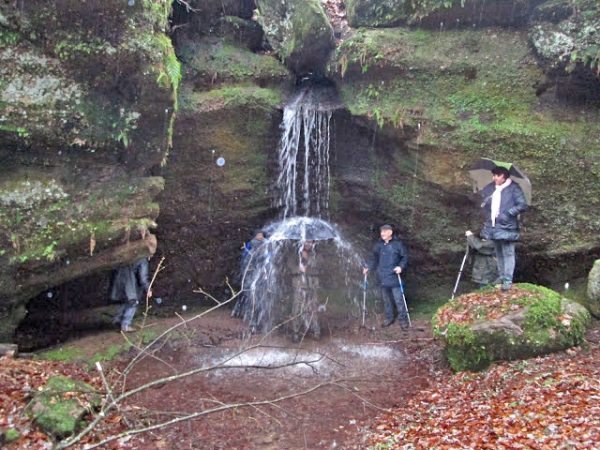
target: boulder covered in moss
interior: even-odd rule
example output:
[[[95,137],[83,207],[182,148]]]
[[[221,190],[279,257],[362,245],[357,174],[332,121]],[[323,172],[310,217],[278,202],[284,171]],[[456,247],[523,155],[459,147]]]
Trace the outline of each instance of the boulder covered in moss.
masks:
[[[192,83],[195,89],[206,89],[215,88],[224,83],[254,82],[263,86],[277,84],[288,81],[291,77],[289,72],[283,64],[273,56],[254,53],[244,47],[237,45],[225,38],[213,37],[206,37],[202,39],[181,38],[177,49],[178,55],[183,64],[183,70],[186,84]]]
[[[281,60],[293,71],[300,74],[307,72],[322,72],[330,52],[335,46],[333,30],[319,0],[258,0],[257,3],[260,14],[258,18],[262,26],[269,43],[278,54]]]
[[[587,295],[587,303],[586,305],[592,314],[593,315],[600,318],[600,259],[596,260],[588,276]]]
[[[516,284],[508,292],[486,289],[461,296],[447,303],[436,312],[433,320],[434,334],[445,343],[445,353],[452,368],[457,371],[485,369],[492,361],[505,360],[524,359],[566,349],[578,345],[583,342],[585,330],[590,317],[589,313],[583,306],[563,298],[556,292],[540,286],[529,284]]]
[[[28,407],[28,413],[39,427],[47,433],[59,438],[73,434],[83,423],[83,419],[85,415],[100,406],[101,399],[98,393],[87,383],[62,376],[50,377],[42,390],[35,395]]]

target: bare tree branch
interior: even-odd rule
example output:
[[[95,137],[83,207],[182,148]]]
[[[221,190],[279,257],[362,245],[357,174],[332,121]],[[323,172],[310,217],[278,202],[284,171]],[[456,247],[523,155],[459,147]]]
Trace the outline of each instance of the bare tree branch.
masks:
[[[117,435],[111,436],[93,445],[84,447],[87,450],[89,450],[100,447],[108,443],[121,438],[138,434],[165,427],[214,413],[240,408],[261,406],[268,405],[273,405],[290,399],[309,394],[325,386],[337,386],[336,381],[319,384],[303,391],[297,392],[279,397],[274,399],[251,402],[237,403],[230,403],[222,405],[202,411],[200,411],[167,421],[141,428],[126,431]],[[60,446],[56,448],[67,448]]]

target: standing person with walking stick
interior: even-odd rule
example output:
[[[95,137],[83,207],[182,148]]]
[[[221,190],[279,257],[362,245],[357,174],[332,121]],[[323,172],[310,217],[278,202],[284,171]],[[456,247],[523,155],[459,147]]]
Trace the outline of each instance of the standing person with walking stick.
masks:
[[[408,264],[408,254],[406,248],[403,243],[394,236],[392,225],[387,224],[380,227],[380,235],[381,239],[375,244],[372,251],[372,255],[368,262],[367,266],[363,269],[363,274],[367,274],[371,270],[375,270],[381,285],[381,290],[384,304],[385,320],[382,324],[382,327],[386,327],[392,324],[396,320],[395,306],[399,317],[402,328],[408,328],[410,324],[407,307],[403,291],[400,274],[405,272]]]

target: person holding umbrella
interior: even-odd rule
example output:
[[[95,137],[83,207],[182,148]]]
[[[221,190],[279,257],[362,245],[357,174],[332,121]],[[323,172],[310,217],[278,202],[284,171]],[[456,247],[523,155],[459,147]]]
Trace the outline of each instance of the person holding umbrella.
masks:
[[[393,235],[393,226],[386,224],[380,227],[380,235],[381,239],[373,246],[372,255],[363,271],[365,275],[371,270],[376,270],[381,286],[381,290],[384,304],[385,320],[382,324],[382,328],[390,325],[395,321],[396,317],[394,310],[394,304],[396,307],[402,328],[407,328],[411,325],[401,283],[400,274],[406,270],[408,262],[408,254],[404,244]]]
[[[525,194],[519,183],[511,180],[510,165],[501,165],[497,163],[491,170],[492,176],[492,182],[486,185],[481,191],[483,199],[481,205],[484,215],[484,225],[480,237],[493,241],[495,246],[499,280],[503,291],[509,290],[512,284],[515,265],[515,242],[520,239],[518,218],[519,214],[527,210],[528,204]]]

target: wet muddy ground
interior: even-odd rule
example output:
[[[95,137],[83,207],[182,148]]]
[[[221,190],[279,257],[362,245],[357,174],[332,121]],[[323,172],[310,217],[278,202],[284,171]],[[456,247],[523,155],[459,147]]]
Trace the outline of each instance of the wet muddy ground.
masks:
[[[135,397],[129,405],[136,415],[149,423],[158,420],[169,420],[181,415],[229,404],[285,399],[255,406],[242,406],[207,415],[157,431],[133,437],[125,445],[131,448],[218,449],[291,449],[360,448],[364,434],[363,430],[381,410],[403,404],[414,394],[427,386],[430,379],[447,375],[440,350],[431,339],[430,324],[417,319],[409,331],[403,331],[397,323],[382,330],[374,320],[364,329],[355,320],[328,324],[328,332],[318,341],[307,338],[299,344],[293,344],[283,333],[242,339],[246,327],[223,311],[197,320],[175,339],[164,345],[157,354],[164,362],[149,358],[143,359],[128,376],[129,387],[138,386],[157,378],[200,367],[220,366],[220,368],[147,390]]]

